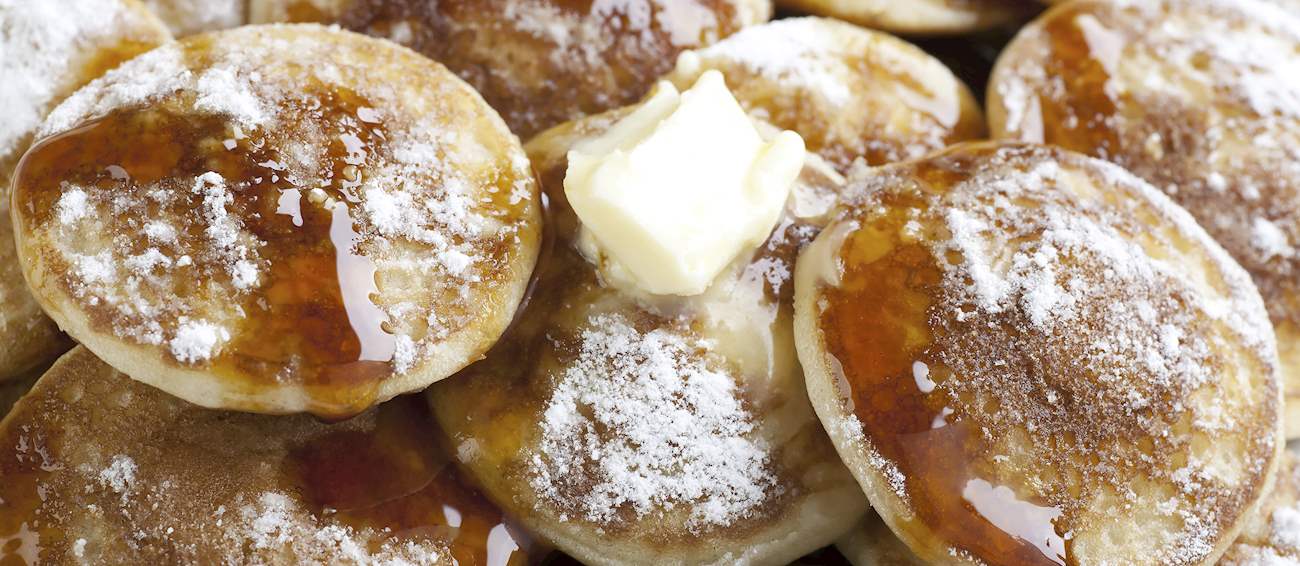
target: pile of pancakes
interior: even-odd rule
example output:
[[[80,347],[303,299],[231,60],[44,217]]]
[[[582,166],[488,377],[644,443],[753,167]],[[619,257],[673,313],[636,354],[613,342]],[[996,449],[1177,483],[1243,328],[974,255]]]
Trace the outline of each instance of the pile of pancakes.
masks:
[[[1285,442],[1300,435],[1300,5],[1275,0],[776,0],[0,0],[0,558],[0,564],[727,564],[1300,565],[1300,471]],[[769,239],[738,257],[699,295],[662,297],[608,279],[563,191],[570,149],[618,125],[654,88],[685,88],[716,70],[762,134],[797,131],[809,155]]]

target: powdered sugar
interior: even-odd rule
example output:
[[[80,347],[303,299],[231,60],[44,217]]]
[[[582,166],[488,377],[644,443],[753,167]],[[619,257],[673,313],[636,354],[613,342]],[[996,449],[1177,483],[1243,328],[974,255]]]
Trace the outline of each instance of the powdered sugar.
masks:
[[[715,45],[704,48],[691,55],[706,58],[720,57],[738,62],[770,80],[792,83],[822,96],[832,105],[841,106],[848,103],[853,95],[846,77],[855,73],[848,65],[845,57],[857,57],[852,44],[845,42],[843,37],[819,27],[821,21],[815,18],[794,18],[745,29]]]
[[[41,121],[54,104],[80,81],[91,78],[78,76],[77,63],[93,55],[99,47],[112,45],[118,37],[126,37],[139,26],[139,18],[125,3],[115,0],[72,0],[57,3],[25,0],[0,0],[0,28],[5,32],[0,38],[0,76],[6,77],[0,83],[0,107],[5,109],[5,119],[0,124],[0,161],[7,161],[39,126]]]
[[[927,305],[897,317],[926,325],[916,332],[928,337],[912,356],[925,364],[924,380],[918,378],[916,361],[901,382],[924,395],[935,435],[964,445],[992,485],[1012,485],[1022,501],[1029,493],[1080,526],[1098,514],[1120,522],[1159,486],[1159,503],[1132,520],[1163,524],[1144,534],[1144,546],[1161,564],[1195,564],[1209,556],[1258,496],[1277,446],[1277,355],[1265,308],[1248,276],[1185,212],[1141,180],[1109,163],[1038,146],[989,145],[953,150],[922,161],[860,172],[851,185],[849,219],[864,224],[857,234],[879,234],[897,246],[873,265],[896,265],[909,283],[899,294],[917,292]],[[864,461],[906,501],[915,484],[907,477],[909,491],[897,490],[894,462],[868,452]],[[858,289],[863,278],[894,275],[857,266],[845,267],[843,288]],[[1073,532],[1080,546],[1108,536],[1085,526]],[[883,443],[893,441],[875,426],[865,440]],[[931,490],[924,500],[960,494]],[[1069,481],[1053,479],[1060,469],[1076,475]],[[913,264],[918,251],[930,257]]]
[[[141,143],[160,143],[157,153],[180,154],[160,176],[150,170],[148,183],[132,177],[153,164],[117,157],[118,147],[104,139],[108,178],[76,178],[59,185],[48,238],[57,242],[70,294],[87,306],[109,311],[113,334],[142,344],[157,345],[178,362],[199,365],[215,359],[227,343],[237,343],[253,317],[274,307],[267,294],[299,301],[283,280],[307,260],[287,256],[281,246],[301,244],[310,251],[334,249],[347,315],[364,318],[365,330],[390,343],[365,350],[368,361],[389,361],[400,374],[417,368],[457,331],[484,322],[472,298],[506,292],[497,275],[515,273],[520,224],[526,224],[534,207],[532,169],[512,136],[478,104],[442,103],[472,96],[470,90],[444,70],[421,77],[424,87],[401,90],[374,80],[373,41],[316,27],[264,26],[227,31],[219,41],[183,41],[137,57],[78,92],[54,111],[41,132],[56,135],[98,118],[96,126],[78,132],[94,140],[112,128],[140,134]],[[402,65],[422,65],[428,61],[402,50]],[[307,60],[323,62],[304,70],[296,66]],[[308,231],[321,242],[302,244]],[[383,288],[377,281],[400,282]]]
[[[236,27],[244,23],[245,11],[250,0],[143,0],[143,3],[159,16],[176,35],[181,36],[202,32]]]
[[[195,321],[182,319],[179,323],[175,336],[169,343],[169,347],[172,354],[177,360],[183,363],[197,363],[211,359],[216,353],[220,344],[230,339],[230,332],[207,321]]]
[[[770,459],[766,445],[753,437],[754,424],[736,390],[735,381],[708,354],[708,344],[663,327],[642,333],[621,316],[599,315],[592,318],[582,334],[579,358],[565,371],[547,405],[541,425],[542,439],[539,452],[531,459],[532,486],[548,502],[596,524],[612,523],[628,513],[639,517],[670,512],[681,506],[689,511],[687,527],[698,533],[751,515],[778,487],[769,471]]]

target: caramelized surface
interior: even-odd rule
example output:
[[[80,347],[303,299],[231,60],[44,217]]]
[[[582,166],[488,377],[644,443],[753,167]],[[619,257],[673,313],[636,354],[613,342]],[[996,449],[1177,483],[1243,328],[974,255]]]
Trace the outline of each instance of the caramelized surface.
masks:
[[[1021,32],[1005,52],[991,81],[990,120],[995,137],[1049,143],[1113,161],[1149,181],[1183,206],[1253,275],[1275,323],[1300,324],[1300,212],[1300,170],[1295,156],[1300,153],[1300,91],[1289,65],[1300,53],[1300,20],[1293,14],[1253,0],[1203,0],[1162,2],[1080,2],[1055,8]]]
[[[439,433],[419,399],[399,398],[343,424],[326,425],[307,417],[272,417],[213,411],[194,407],[115,372],[84,349],[77,349],[56,365],[0,427],[0,441],[6,447],[0,459],[0,563],[11,564],[98,562],[344,562],[398,558],[438,564],[525,564],[531,543],[503,521],[502,514],[459,477],[436,446]]]
[[[759,4],[744,0],[643,0],[614,4],[583,0],[457,0],[433,2],[418,0],[351,0],[324,5],[312,0],[265,0],[263,8],[254,8],[265,21],[303,21],[336,23],[348,29],[398,41],[444,64],[474,86],[504,117],[513,130],[524,139],[561,122],[629,104],[642,97],[657,78],[670,69],[678,52],[715,42],[751,22]]]
[[[918,157],[953,143],[986,137],[982,112],[967,88],[942,64],[914,46],[893,37],[834,20],[810,17],[786,19],[748,28],[714,45],[693,51],[699,64],[684,58],[669,78],[681,89],[689,88],[704,70],[717,69],[726,75],[729,87],[752,116],[782,128],[800,132],[810,151],[819,154],[843,174],[860,157],[872,166]]]
[[[274,33],[305,35],[312,49],[326,50],[335,43],[354,60],[318,71],[282,61],[262,62],[227,42],[245,41],[265,50],[275,44],[255,27],[226,34],[197,36],[178,46],[180,64],[201,78],[152,102],[111,106],[105,115],[43,141],[27,155],[17,176],[15,198],[39,290],[73,299],[74,306],[54,306],[66,316],[85,315],[91,332],[162,349],[164,369],[149,369],[155,375],[198,367],[233,399],[189,398],[204,404],[268,411],[294,410],[290,403],[327,417],[346,417],[398,392],[419,387],[442,376],[433,374],[404,387],[397,384],[411,370],[451,371],[491,342],[493,324],[503,325],[513,307],[509,294],[521,291],[538,237],[531,176],[521,151],[469,89],[429,62],[369,40],[307,28]],[[364,81],[349,85],[336,75],[362,73],[361,61],[392,55],[384,70],[416,72],[431,101],[399,103],[395,94]],[[285,71],[270,85],[212,88],[229,73],[243,76]],[[305,400],[284,402],[258,396],[287,388]],[[159,65],[170,55],[161,53],[137,66]],[[196,343],[187,331],[209,339]]]
[[[855,200],[800,261],[801,308],[810,308],[824,354],[800,353],[825,359],[813,379],[844,396],[840,401],[813,396],[834,417],[826,425],[840,431],[839,446],[885,519],[921,557],[932,560],[978,560],[988,564],[1199,563],[1226,546],[1267,485],[1279,446],[1276,359],[1262,305],[1243,273],[1183,214],[1122,171],[1062,151],[966,144],[932,158],[862,174],[853,185]]]
[[[652,559],[698,563],[739,556],[763,564],[792,559],[823,544],[862,511],[860,492],[837,460],[807,403],[789,335],[790,261],[815,232],[814,218],[787,215],[766,245],[725,273],[703,297],[653,297],[607,286],[579,249],[578,221],[563,197],[565,154],[575,140],[604,131],[622,110],[570,124],[539,137],[528,147],[549,193],[548,227],[554,239],[545,252],[528,302],[514,326],[485,359],[427,393],[464,463],[490,494],[564,551],[590,563],[649,563]],[[830,176],[806,168],[801,192],[833,194],[838,185]],[[660,461],[646,461],[646,454],[660,454],[666,439],[694,437],[703,445],[684,445]],[[667,414],[679,419],[661,431],[647,431],[641,422],[663,422]],[[736,461],[720,461],[719,453],[737,457]],[[799,531],[796,544],[783,538]]]
[[[0,75],[6,76],[0,95],[6,102],[4,125],[0,125],[0,301],[0,380],[17,378],[52,359],[72,346],[53,321],[47,318],[28,290],[17,260],[9,211],[9,193],[12,174],[45,114],[68,94],[124,61],[171,39],[163,26],[135,1],[105,1],[77,0],[55,6],[44,3],[23,3],[4,7],[5,36],[0,39],[0,51],[7,53],[0,65]]]
[[[1219,563],[1224,566],[1245,566],[1288,562],[1300,560],[1300,490],[1300,470],[1296,465],[1297,454],[1289,448],[1283,457],[1276,483],[1264,503],[1252,517],[1244,530]]]

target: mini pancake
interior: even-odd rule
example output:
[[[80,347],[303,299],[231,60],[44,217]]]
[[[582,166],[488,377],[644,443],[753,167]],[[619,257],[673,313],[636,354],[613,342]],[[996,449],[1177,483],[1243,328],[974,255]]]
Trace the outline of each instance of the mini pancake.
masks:
[[[790,332],[790,272],[796,252],[809,239],[843,179],[812,155],[787,212],[766,244],[750,256],[738,259],[702,296],[654,297],[607,285],[580,249],[578,220],[566,202],[563,186],[568,150],[581,140],[601,133],[631,109],[622,109],[560,126],[532,140],[527,147],[547,189],[553,241],[539,269],[531,297],[515,326],[484,360],[427,392],[435,414],[455,445],[462,467],[484,487],[485,493],[544,540],[587,564],[784,564],[832,542],[866,511],[866,500],[834,451],[808,403]]]
[[[918,157],[956,142],[985,137],[982,111],[967,87],[937,60],[915,46],[888,35],[830,19],[809,17],[780,20],[744,29],[714,45],[683,54],[669,79],[681,89],[689,88],[706,70],[721,70],[740,103],[755,117],[781,128],[796,130],[803,136],[809,150],[821,156],[844,174],[859,156],[871,166]]]
[[[1118,163],[1158,187],[1193,214],[1204,228],[1255,278],[1276,329],[1282,358],[1290,437],[1300,435],[1300,158],[1300,90],[1295,63],[1300,55],[1300,19],[1265,2],[1253,0],[1128,0],[1116,2],[1088,0],[1055,7],[1021,32],[1000,57],[989,88],[989,119],[994,137],[1054,144]]]
[[[775,0],[779,7],[840,19],[895,33],[933,35],[959,34],[987,29],[1014,21],[1032,13],[1024,3],[1016,0]]]
[[[32,297],[18,266],[9,217],[9,188],[13,169],[30,144],[46,113],[71,92],[127,59],[171,39],[162,24],[135,0],[71,0],[64,2],[12,2],[0,7],[0,77],[0,103],[6,117],[0,124],[0,381],[17,377],[65,352],[71,345]]]
[[[715,42],[747,25],[767,21],[771,14],[770,0],[633,0],[614,2],[586,0],[250,0],[252,22],[314,22],[336,24],[352,30],[397,41],[439,61],[473,85],[505,119],[515,133],[525,139],[563,122],[637,102],[661,75],[670,70],[677,53]]]
[[[468,86],[438,64],[392,43],[313,25],[248,27],[188,38],[137,58],[78,92],[52,113],[41,134],[50,137],[27,154],[15,178],[15,213],[20,261],[38,299],[60,325],[104,360],[135,378],[202,406],[271,413],[312,412],[328,418],[348,417],[401,393],[422,389],[481,356],[505,328],[524,294],[540,242],[539,192],[525,153],[495,112]]]
[[[1210,564],[1228,547],[1270,486],[1282,448],[1278,363],[1274,338],[1262,301],[1248,275],[1182,210],[1145,182],[1112,164],[1055,148],[987,143],[959,145],[924,159],[870,170],[852,180],[835,218],[797,261],[795,332],[811,398],[836,447],[891,530],[922,560],[958,564]]]
[[[1257,512],[1248,523],[1237,540],[1218,563],[1223,566],[1250,566],[1291,564],[1300,562],[1300,470],[1296,465],[1297,455],[1289,449],[1284,456],[1275,487]]]
[[[836,542],[836,547],[850,563],[856,566],[924,566],[926,563],[917,558],[907,546],[901,542],[878,516],[872,513],[846,535]]]
[[[144,4],[162,19],[176,36],[181,37],[204,32],[233,28],[245,24],[248,7],[248,0],[143,0]]]
[[[502,513],[464,482],[436,445],[439,434],[420,398],[402,397],[341,424],[328,425],[308,416],[277,417],[203,409],[131,380],[78,346],[58,362],[0,425],[0,535],[7,564],[131,564],[202,563],[237,564],[362,564],[381,563],[526,565],[530,541],[503,521]]]

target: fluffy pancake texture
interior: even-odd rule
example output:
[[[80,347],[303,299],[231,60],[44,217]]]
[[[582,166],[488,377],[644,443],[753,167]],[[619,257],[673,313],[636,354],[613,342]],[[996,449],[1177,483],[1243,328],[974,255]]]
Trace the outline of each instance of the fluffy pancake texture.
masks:
[[[772,13],[769,0],[761,0],[479,0],[252,0],[251,15],[254,22],[306,21],[338,24],[346,28],[400,42],[446,65],[480,91],[517,134],[525,139],[562,122],[624,106],[640,99],[661,75],[671,69],[675,56],[682,51],[710,44],[748,25],[766,21]]]
[[[0,425],[0,539],[8,556],[19,564],[174,563],[256,564],[525,564],[527,541],[503,525],[501,513],[464,482],[435,445],[438,433],[421,399],[402,397],[344,423],[329,425],[307,416],[276,417],[202,409],[125,377],[79,346],[58,362]]]
[[[435,414],[455,445],[460,463],[505,510],[548,542],[587,564],[784,564],[833,541],[866,511],[865,498],[832,449],[808,403],[790,333],[790,276],[794,254],[816,231],[817,221],[843,180],[811,155],[790,205],[768,242],[750,255],[742,256],[699,297],[655,297],[607,286],[577,247],[578,222],[562,191],[568,150],[580,140],[603,133],[626,109],[560,126],[532,140],[527,147],[548,191],[553,242],[546,252],[525,311],[487,359],[428,391]]]
[[[504,330],[524,293],[540,242],[540,207],[535,179],[520,143],[474,91],[438,64],[391,43],[313,25],[248,27],[188,38],[138,57],[81,90],[53,112],[40,133],[48,138],[29,153],[16,177],[14,214],[22,266],[41,304],[69,333],[109,363],[136,378],[200,405],[270,413],[310,412],[329,417],[348,417],[395,395],[424,388],[478,358]]]
[[[898,33],[919,34],[955,34],[983,30],[1014,21],[1031,13],[1025,3],[1014,0],[777,0],[776,4],[781,7],[844,20],[870,27]]]
[[[1275,486],[1259,509],[1247,524],[1237,540],[1219,562],[1222,566],[1251,566],[1292,564],[1300,561],[1300,470],[1296,466],[1297,456],[1293,450],[1288,450],[1284,455]]]
[[[62,2],[13,1],[0,3],[0,78],[0,108],[4,108],[4,120],[0,122],[0,380],[18,377],[68,349],[70,343],[44,314],[28,290],[16,259],[9,213],[9,187],[12,173],[47,113],[74,90],[127,59],[171,39],[162,24],[135,0],[71,0]]]
[[[988,115],[994,137],[1054,144],[1115,162],[1155,185],[1188,210],[1255,278],[1277,331],[1282,358],[1290,435],[1300,434],[1300,80],[1300,18],[1272,4],[1255,0],[1212,0],[1102,1],[1086,0],[1056,7],[1022,30],[1003,53],[991,80]]]
[[[248,6],[248,0],[142,0],[145,5],[162,19],[171,31],[179,37],[210,31],[214,31],[236,27],[246,23]]]
[[[799,259],[796,276],[796,335],[812,401],[838,450],[885,521],[920,558],[941,563],[1030,564],[1208,564],[1225,551],[1270,486],[1282,447],[1278,358],[1267,312],[1248,275],[1187,213],[1142,180],[1112,164],[1055,148],[985,143],[960,145],[922,160],[867,170],[851,180],[835,218]]]
[[[668,78],[682,89],[689,88],[706,70],[721,70],[738,100],[754,117],[785,129],[796,130],[803,136],[810,152],[820,155],[843,174],[860,157],[871,166],[918,157],[953,143],[985,137],[982,111],[967,87],[937,60],[911,44],[891,36],[830,19],[807,17],[780,20],[744,29],[714,45],[684,54]]]

